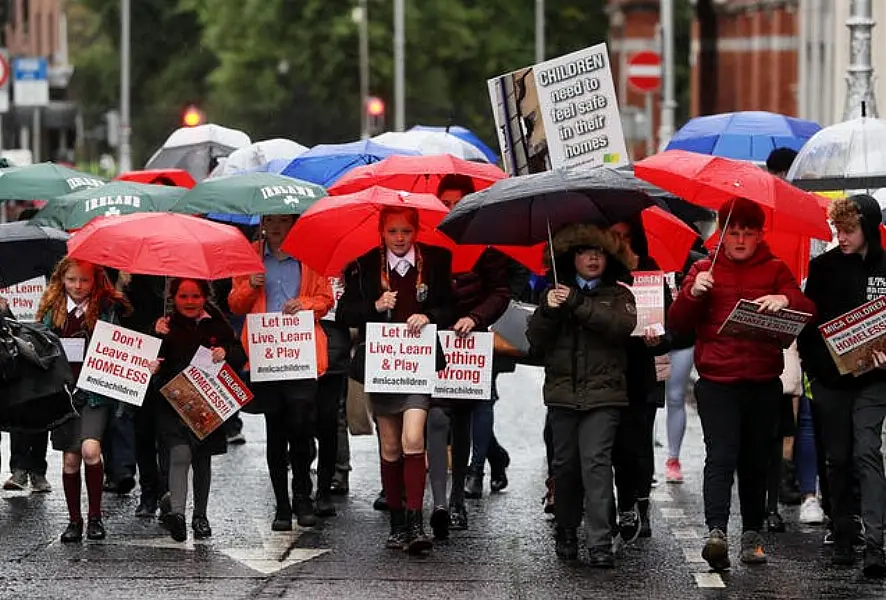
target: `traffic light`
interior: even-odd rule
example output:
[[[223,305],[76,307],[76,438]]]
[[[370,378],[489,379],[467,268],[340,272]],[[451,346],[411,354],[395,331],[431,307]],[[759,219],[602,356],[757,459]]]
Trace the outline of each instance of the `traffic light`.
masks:
[[[204,123],[205,121],[205,114],[194,105],[190,105],[184,110],[182,117],[182,124],[186,127],[195,127]]]
[[[371,135],[375,135],[384,131],[385,127],[385,106],[384,102],[381,98],[374,96],[369,96],[366,100],[365,110],[367,119],[368,129]]]

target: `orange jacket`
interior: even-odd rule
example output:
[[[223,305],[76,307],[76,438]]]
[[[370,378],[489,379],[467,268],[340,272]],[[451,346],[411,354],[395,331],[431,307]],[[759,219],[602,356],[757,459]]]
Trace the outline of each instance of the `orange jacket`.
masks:
[[[314,326],[318,378],[327,371],[328,362],[327,339],[319,321],[334,306],[334,294],[328,278],[317,273],[301,263],[301,276],[299,296],[303,310],[313,310],[315,322]],[[255,288],[250,285],[250,276],[233,277],[233,286],[228,299],[231,312],[238,315],[267,312],[267,302],[264,286]],[[244,348],[248,351],[248,328],[245,323],[241,335]],[[259,242],[254,242],[253,247],[258,253],[260,248]]]

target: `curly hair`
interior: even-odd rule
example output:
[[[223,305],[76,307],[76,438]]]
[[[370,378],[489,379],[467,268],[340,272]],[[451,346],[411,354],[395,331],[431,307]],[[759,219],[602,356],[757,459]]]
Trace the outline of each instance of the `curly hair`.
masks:
[[[828,209],[828,215],[834,226],[838,229],[846,231],[853,231],[859,227],[861,222],[861,215],[857,204],[850,198],[839,198],[832,201]]]
[[[88,297],[88,306],[85,317],[86,324],[89,331],[93,330],[99,317],[104,304],[109,303],[117,304],[123,307],[125,317],[132,313],[132,306],[123,293],[115,289],[111,283],[104,269],[100,266],[65,257],[57,265],[42,296],[36,316],[37,320],[41,320],[48,314],[52,315],[51,325],[55,328],[63,328],[67,317],[67,296],[64,285],[64,278],[68,270],[75,266],[92,270],[94,277],[93,285]]]

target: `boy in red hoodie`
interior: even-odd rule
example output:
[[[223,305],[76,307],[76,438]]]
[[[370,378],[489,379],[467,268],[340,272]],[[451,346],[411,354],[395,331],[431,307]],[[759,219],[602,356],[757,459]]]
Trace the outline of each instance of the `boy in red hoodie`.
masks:
[[[723,243],[715,263],[710,259],[699,260],[690,270],[668,314],[670,328],[678,334],[696,333],[695,362],[699,377],[695,390],[706,450],[703,489],[706,521],[710,533],[701,555],[715,571],[730,567],[728,542],[726,536],[734,475],[737,469],[743,528],[740,559],[747,564],[766,563],[761,533],[765,517],[765,496],[769,449],[776,438],[782,388],[779,379],[784,367],[782,349],[779,343],[719,334],[719,330],[739,300],[751,300],[761,304],[761,312],[774,312],[786,308],[814,314],[815,307],[803,294],[786,264],[772,254],[762,237],[765,213],[759,205],[745,198],[736,198],[724,204],[717,215]]]

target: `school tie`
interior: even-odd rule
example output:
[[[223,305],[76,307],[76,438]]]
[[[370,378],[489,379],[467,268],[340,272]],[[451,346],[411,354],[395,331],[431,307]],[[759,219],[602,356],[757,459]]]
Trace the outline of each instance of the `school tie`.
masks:
[[[401,259],[397,264],[395,269],[401,277],[405,276],[409,270],[411,266],[409,262],[405,259]]]

